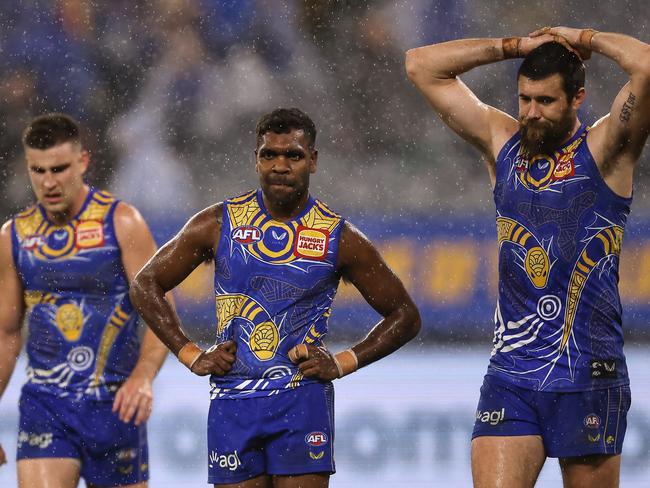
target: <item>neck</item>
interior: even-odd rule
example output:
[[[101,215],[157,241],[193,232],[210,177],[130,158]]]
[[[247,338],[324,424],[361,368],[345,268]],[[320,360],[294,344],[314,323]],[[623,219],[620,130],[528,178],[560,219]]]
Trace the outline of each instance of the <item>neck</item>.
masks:
[[[581,124],[580,120],[576,117],[575,121],[572,128],[567,137],[563,140],[561,144],[563,145],[564,144],[574,136],[579,129],[581,125]]]
[[[298,215],[303,211],[307,204],[309,199],[309,193],[305,192],[298,201],[284,204],[285,203],[275,202],[269,199],[264,192],[262,192],[263,200],[266,209],[273,218],[273,219],[283,221],[290,220]]]

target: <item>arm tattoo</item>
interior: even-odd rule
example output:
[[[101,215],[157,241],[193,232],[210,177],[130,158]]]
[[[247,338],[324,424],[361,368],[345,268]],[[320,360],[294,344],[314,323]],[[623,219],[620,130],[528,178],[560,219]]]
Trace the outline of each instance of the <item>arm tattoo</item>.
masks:
[[[629,122],[634,106],[636,99],[635,95],[630,93],[628,98],[624,104],[619,115],[619,120],[624,123]]]

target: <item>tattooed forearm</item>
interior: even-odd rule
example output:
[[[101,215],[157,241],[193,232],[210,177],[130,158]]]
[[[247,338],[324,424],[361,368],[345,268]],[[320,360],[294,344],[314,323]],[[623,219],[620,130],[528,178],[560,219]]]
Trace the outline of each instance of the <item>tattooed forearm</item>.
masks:
[[[624,123],[629,122],[634,106],[636,99],[635,95],[630,93],[628,98],[624,104],[619,115],[619,120]]]

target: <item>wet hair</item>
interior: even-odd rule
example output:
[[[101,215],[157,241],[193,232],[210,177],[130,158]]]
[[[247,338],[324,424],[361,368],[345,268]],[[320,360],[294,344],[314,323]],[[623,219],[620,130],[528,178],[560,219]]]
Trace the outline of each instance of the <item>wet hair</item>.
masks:
[[[49,113],[34,118],[27,126],[23,132],[22,139],[23,145],[32,149],[45,150],[66,142],[81,143],[79,124],[71,117],[65,114],[59,113]]]
[[[585,66],[577,54],[571,51],[561,44],[553,41],[541,45],[531,51],[524,59],[518,71],[518,77],[523,76],[536,81],[544,79],[556,74],[561,76],[563,83],[563,87],[569,101],[572,100],[580,88],[584,87],[585,79]]]
[[[314,123],[308,115],[296,108],[278,108],[269,113],[263,115],[259,120],[256,127],[256,144],[259,148],[263,135],[269,132],[280,134],[284,134],[289,133],[293,130],[303,130],[310,150],[314,150],[316,137],[316,128]]]

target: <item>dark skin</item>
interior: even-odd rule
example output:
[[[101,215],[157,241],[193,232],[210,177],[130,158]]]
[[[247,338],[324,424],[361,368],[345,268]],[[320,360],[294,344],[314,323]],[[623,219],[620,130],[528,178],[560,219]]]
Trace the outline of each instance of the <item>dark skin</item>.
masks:
[[[364,339],[353,347],[361,367],[371,363],[393,352],[416,336],[420,328],[420,319],[418,310],[399,279],[386,264],[376,249],[362,233],[346,222],[341,233],[337,266],[337,272],[356,287],[367,301],[383,318]],[[130,289],[131,300],[143,317],[162,341],[175,354],[190,340],[183,332],[177,315],[164,297],[165,293],[179,284],[201,263],[213,259],[217,251],[221,228],[222,204],[216,204],[194,215],[176,236],[161,248],[137,275]],[[308,203],[309,178],[317,169],[317,151],[312,148],[302,130],[293,130],[286,134],[267,133],[262,136],[255,153],[256,166],[266,208],[275,220],[285,221],[297,216]],[[247,488],[272,486],[281,488],[326,487],[330,475],[318,473],[292,476],[263,476],[235,484],[222,486]],[[232,340],[218,345],[214,350],[202,354],[191,370],[201,376],[209,374],[224,375],[230,370],[236,356],[236,345]],[[309,359],[300,362],[299,367],[305,376],[328,380],[338,378],[338,370],[330,355],[314,346],[308,345]]]

